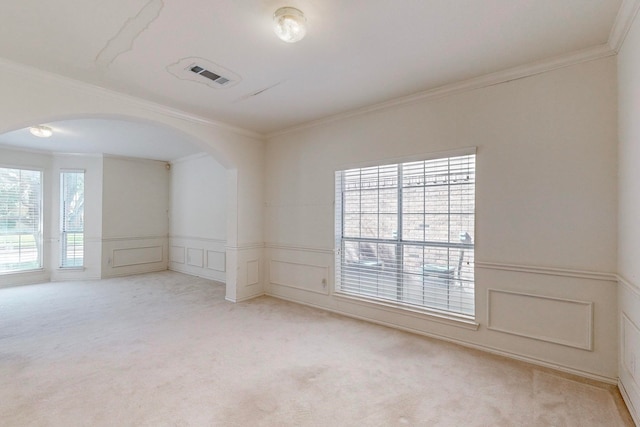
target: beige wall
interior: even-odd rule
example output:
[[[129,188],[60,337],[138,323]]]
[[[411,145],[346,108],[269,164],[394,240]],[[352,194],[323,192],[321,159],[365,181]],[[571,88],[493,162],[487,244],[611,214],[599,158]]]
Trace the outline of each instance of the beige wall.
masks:
[[[619,373],[621,389],[636,423],[640,422],[640,338],[640,168],[638,164],[640,160],[640,22],[637,17],[618,56],[619,113],[619,184],[618,273],[620,277],[619,297],[620,311],[620,360]]]
[[[102,277],[118,276],[144,272],[166,270],[168,262],[169,208],[169,186],[170,174],[165,162],[137,159],[105,157],[103,161],[103,183],[102,194],[103,200],[102,233],[103,242],[102,251]]]
[[[616,204],[616,58],[604,58],[489,87],[422,101],[351,117],[269,138],[266,155],[265,226],[267,252],[265,265],[269,294],[393,325],[609,381],[617,379],[616,322]],[[425,314],[406,315],[395,310],[333,296],[334,170],[346,167],[406,158],[472,146],[477,147],[476,287],[477,331]],[[522,303],[531,308],[528,318],[538,320],[540,327],[534,331],[516,315]],[[512,319],[514,324],[500,325],[498,319]]]
[[[225,282],[226,256],[225,252],[228,208],[227,203],[228,171],[209,155],[201,154],[174,161],[171,165],[171,185],[169,269]]]

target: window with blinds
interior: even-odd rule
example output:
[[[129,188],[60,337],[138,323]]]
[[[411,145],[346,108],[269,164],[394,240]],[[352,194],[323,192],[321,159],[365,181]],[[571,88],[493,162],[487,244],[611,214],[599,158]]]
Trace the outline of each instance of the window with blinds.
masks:
[[[64,171],[60,173],[61,179],[61,247],[61,260],[60,265],[62,268],[83,267],[84,251],[84,171]]]
[[[438,159],[336,171],[336,292],[470,316],[474,314],[474,229],[475,207],[475,154]]]
[[[33,170],[6,168],[0,168],[0,274],[38,269],[42,268],[42,172]]]

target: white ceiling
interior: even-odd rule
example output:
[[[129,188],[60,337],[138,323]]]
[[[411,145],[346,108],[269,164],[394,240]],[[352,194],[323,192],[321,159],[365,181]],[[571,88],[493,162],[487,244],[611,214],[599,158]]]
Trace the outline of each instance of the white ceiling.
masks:
[[[242,0],[108,0],[90,2],[78,0],[22,0],[1,2],[0,11],[0,57],[169,106],[210,119],[265,134],[343,112],[471,78],[605,44],[623,0]],[[192,81],[178,79],[167,68],[186,57],[200,57],[238,74],[242,80],[231,88],[217,89]],[[271,16],[280,5],[300,8],[308,18],[308,36],[297,44],[286,44],[273,35]]]
[[[79,119],[53,122],[45,124],[54,130],[52,137],[42,138],[34,136],[30,133],[28,128],[18,130],[0,135],[0,145],[22,149],[51,153],[70,153],[83,154],[102,153],[112,155],[170,161],[198,153],[203,151],[192,138],[168,128],[162,128],[157,125],[131,121],[107,119]]]

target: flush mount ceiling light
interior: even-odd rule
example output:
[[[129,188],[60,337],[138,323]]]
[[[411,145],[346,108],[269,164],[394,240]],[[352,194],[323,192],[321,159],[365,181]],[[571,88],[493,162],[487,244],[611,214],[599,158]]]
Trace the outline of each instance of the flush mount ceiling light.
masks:
[[[306,19],[301,11],[292,7],[283,7],[276,10],[273,17],[274,23],[274,30],[277,36],[282,40],[288,43],[294,43],[301,40],[306,35]]]
[[[47,138],[53,135],[53,131],[50,127],[42,125],[37,125],[39,126],[34,126],[29,129],[31,134],[37,137],[43,138]]]

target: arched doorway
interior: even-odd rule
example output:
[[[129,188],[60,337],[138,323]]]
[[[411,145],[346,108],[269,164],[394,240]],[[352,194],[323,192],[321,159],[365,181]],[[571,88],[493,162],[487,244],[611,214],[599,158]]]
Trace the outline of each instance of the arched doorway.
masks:
[[[184,131],[160,122],[118,115],[82,115],[31,122],[34,126],[43,123],[54,131],[50,138],[34,138],[26,126],[0,135],[0,148],[3,152],[3,162],[16,166],[41,170],[43,175],[42,236],[43,267],[53,279],[94,278],[143,272],[168,266],[180,271],[226,281],[227,260],[226,249],[228,230],[235,230],[237,206],[229,201],[227,195],[236,193],[236,173],[229,161],[206,142]],[[83,238],[83,249],[91,252],[82,272],[58,269],[57,261],[60,257],[60,234],[57,230],[60,219],[61,205],[56,196],[60,192],[59,173],[65,170],[85,171],[87,179],[87,192],[92,203],[86,206],[94,215]],[[171,225],[189,223],[171,216],[177,212],[183,215],[200,213],[198,227],[173,233]],[[182,191],[169,185],[163,190],[164,175],[169,174],[168,183],[177,170],[181,170],[180,180],[186,186]],[[161,214],[162,203],[155,203],[167,194],[168,206]],[[215,194],[207,194],[213,184],[206,177],[216,177]],[[166,232],[159,225],[161,215],[165,215]],[[175,201],[177,195],[189,194],[188,200]],[[177,208],[171,201],[191,204]],[[138,205],[138,198],[147,201]],[[207,219],[216,223],[207,225]]]

